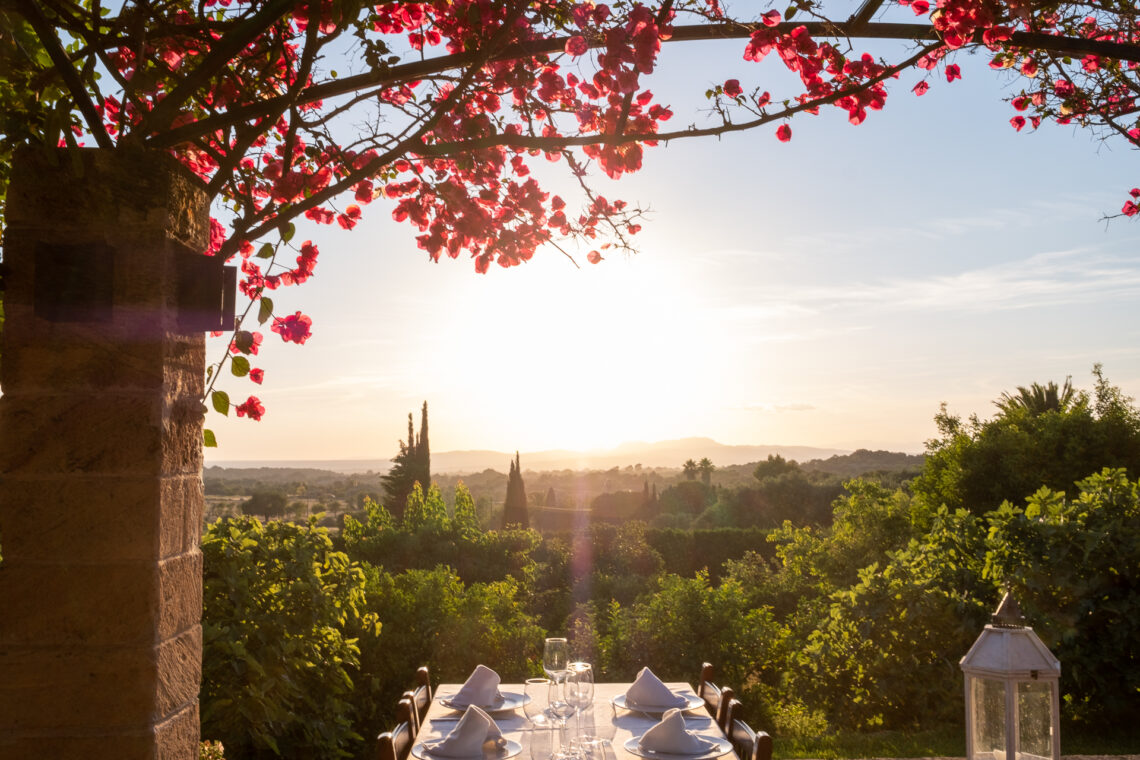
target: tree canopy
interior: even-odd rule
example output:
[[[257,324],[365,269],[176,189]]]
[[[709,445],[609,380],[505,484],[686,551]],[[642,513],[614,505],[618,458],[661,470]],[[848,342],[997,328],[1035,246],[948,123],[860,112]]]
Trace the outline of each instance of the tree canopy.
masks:
[[[1081,125],[1140,146],[1137,8],[1124,0],[1091,3],[1029,0],[867,0],[854,12],[814,0],[795,0],[784,9],[744,4],[743,12],[715,0],[584,2],[489,0],[366,3],[358,0],[177,0],[104,4],[100,0],[11,0],[0,9],[0,197],[17,147],[93,145],[170,152],[202,179],[215,202],[209,254],[241,260],[241,290],[248,300],[227,352],[212,368],[210,389],[228,363],[235,375],[261,383],[265,373],[248,363],[262,342],[261,324],[288,342],[305,343],[313,327],[307,314],[275,311],[272,290],[306,282],[316,270],[318,245],[295,239],[297,218],[351,229],[374,201],[414,227],[418,244],[431,260],[469,256],[477,271],[519,265],[543,248],[597,263],[611,250],[632,249],[644,215],[640,206],[603,196],[590,184],[591,171],[617,178],[641,168],[646,149],[668,140],[699,138],[769,126],[780,141],[791,140],[791,118],[835,106],[855,125],[885,106],[892,82],[908,69],[919,72],[914,94],[963,76],[956,55],[984,49],[992,68],[1011,73],[1012,127],[1019,130],[1049,121]],[[711,72],[707,120],[680,123],[649,86],[663,44],[716,39],[741,50],[740,72]],[[560,163],[577,183],[577,198],[543,191],[533,171],[548,162]],[[897,50],[879,59],[858,50],[859,38],[898,39]],[[752,64],[775,61],[794,74],[795,87]],[[265,407],[252,395],[236,412],[259,420]],[[1136,215],[1140,189],[1132,189],[1119,214]],[[213,407],[229,412],[229,395],[219,394]]]
[[[1140,470],[1140,410],[1104,377],[1099,364],[1092,369],[1096,381],[1093,394],[1073,390],[1067,381],[1058,398],[1056,383],[1019,388],[1018,394],[1003,393],[995,403],[1000,413],[988,421],[973,417],[965,421],[943,408],[935,418],[940,437],[928,442],[926,467],[913,484],[914,491],[933,505],[945,504],[952,509],[965,508],[978,515],[998,508],[1006,501],[1018,505],[1044,486],[1063,493],[1075,494],[1076,484],[1106,467],[1121,467],[1134,477]]]

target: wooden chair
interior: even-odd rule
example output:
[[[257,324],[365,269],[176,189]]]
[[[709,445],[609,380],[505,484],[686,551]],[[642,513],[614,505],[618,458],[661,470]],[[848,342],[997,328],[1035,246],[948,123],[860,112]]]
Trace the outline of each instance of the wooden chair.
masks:
[[[697,684],[696,693],[704,702],[709,714],[715,719],[719,711],[721,694],[719,688],[712,681],[714,673],[714,667],[706,661],[701,668],[700,677]]]
[[[725,735],[728,735],[731,722],[733,718],[731,714],[732,704],[735,703],[738,711],[741,704],[735,697],[734,691],[729,687],[723,687],[720,691],[720,697],[717,711],[714,717],[717,724]]]
[[[382,733],[378,736],[377,742],[378,746],[377,753],[378,760],[405,760],[409,755],[414,738],[411,729],[411,724],[407,722],[399,722],[393,730]]]
[[[722,703],[723,709],[719,714],[724,718],[718,717],[717,722],[725,736],[731,740],[731,728],[736,720],[743,718],[743,706],[740,700],[733,698],[729,698]],[[740,754],[738,749],[738,753],[743,760],[745,756]]]
[[[422,665],[416,672],[416,686],[412,693],[412,702],[417,718],[418,725],[422,725],[430,707],[433,695],[431,686],[429,668]]]
[[[728,736],[740,760],[772,760],[773,744],[770,735],[765,732],[757,732],[741,719],[733,719]]]
[[[418,735],[422,722],[415,707],[414,700],[414,692],[410,690],[405,692],[397,703],[396,718],[397,722],[406,722],[410,724],[413,738]]]

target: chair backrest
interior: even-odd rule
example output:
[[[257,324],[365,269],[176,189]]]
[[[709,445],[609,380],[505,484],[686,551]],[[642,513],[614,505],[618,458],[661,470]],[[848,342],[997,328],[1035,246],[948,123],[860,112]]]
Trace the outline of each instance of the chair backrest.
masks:
[[[751,760],[756,744],[756,732],[740,718],[733,718],[727,737],[732,742],[733,748],[740,760]]]
[[[740,704],[739,700],[736,700],[734,691],[729,687],[721,688],[719,704],[715,719],[722,732],[727,736],[731,724],[730,707],[734,701],[738,707]]]
[[[430,674],[427,666],[421,666],[416,673],[416,680],[417,686],[412,692],[412,701],[417,717],[418,724],[422,725],[431,704],[433,694],[430,681]]]
[[[697,684],[696,693],[704,702],[706,708],[712,717],[716,719],[720,705],[720,689],[712,681],[714,673],[714,667],[706,661],[701,668],[700,677]]]
[[[765,732],[757,732],[741,719],[734,719],[730,726],[728,736],[740,760],[771,760],[773,748],[771,736]]]
[[[414,702],[414,692],[410,690],[404,693],[397,704],[396,718],[397,722],[408,722],[411,726],[412,735],[417,736],[422,723]]]
[[[378,745],[377,754],[378,760],[407,760],[412,744],[413,739],[410,722],[399,722],[392,731],[381,733],[378,737]]]

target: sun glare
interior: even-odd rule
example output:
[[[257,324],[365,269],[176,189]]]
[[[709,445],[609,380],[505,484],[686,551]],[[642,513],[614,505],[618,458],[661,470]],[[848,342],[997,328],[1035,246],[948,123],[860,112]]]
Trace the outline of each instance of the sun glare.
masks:
[[[452,392],[463,392],[454,385],[475,382],[484,390],[482,417],[495,420],[496,429],[486,431],[485,439],[505,440],[504,445],[532,450],[548,448],[586,449],[611,447],[633,436],[650,436],[662,428],[662,417],[675,411],[677,390],[697,383],[699,367],[675,358],[697,342],[697,324],[686,316],[685,304],[677,302],[677,294],[687,292],[683,283],[664,281],[661,267],[618,257],[596,266],[585,264],[579,271],[552,256],[540,261],[536,261],[503,277],[485,279],[478,287],[459,290],[443,331],[464,335],[449,352],[450,372],[441,366],[435,377],[451,377]],[[480,313],[478,324],[471,324],[464,314]],[[488,326],[495,337],[487,341]],[[454,373],[456,362],[464,372]]]

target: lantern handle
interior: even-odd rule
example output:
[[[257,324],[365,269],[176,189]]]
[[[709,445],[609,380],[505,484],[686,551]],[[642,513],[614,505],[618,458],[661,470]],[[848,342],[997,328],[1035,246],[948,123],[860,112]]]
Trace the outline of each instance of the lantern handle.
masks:
[[[991,625],[1002,628],[1018,628],[1024,626],[1025,619],[1016,600],[1008,589],[991,618]]]

